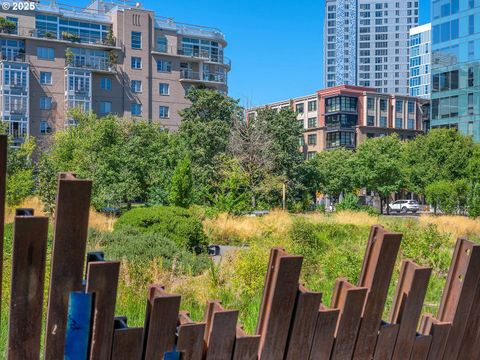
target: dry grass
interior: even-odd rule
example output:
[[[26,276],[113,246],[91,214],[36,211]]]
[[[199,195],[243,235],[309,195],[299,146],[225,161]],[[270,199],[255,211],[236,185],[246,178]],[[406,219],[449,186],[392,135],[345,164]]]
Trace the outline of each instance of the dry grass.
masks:
[[[288,213],[278,210],[274,210],[267,215],[262,217],[236,217],[226,214],[221,214],[213,219],[208,219],[204,221],[204,226],[206,233],[210,235],[221,243],[229,243],[233,240],[243,243],[253,238],[259,238],[266,234],[273,233],[280,235],[286,235],[291,228],[292,218]]]
[[[19,206],[13,207],[7,207],[5,217],[5,223],[13,223],[15,214],[15,209],[20,208],[30,208],[34,209],[35,215],[40,216],[47,216],[47,214],[43,211],[44,207],[41,201],[38,197],[31,197],[23,201]],[[96,212],[93,208],[90,210],[89,221],[89,227],[100,231],[111,232],[113,228],[116,218],[108,215]]]
[[[35,215],[40,216],[44,216],[46,215],[43,210],[43,205],[39,198],[37,197],[30,197],[22,202],[19,206],[13,207],[8,207],[6,208],[5,219],[5,223],[13,223],[15,215],[15,209],[20,208],[30,208],[34,209],[34,211]]]
[[[303,216],[308,219],[314,223],[323,223],[327,222],[339,224],[346,224],[360,226],[369,226],[377,224],[380,222],[379,217],[370,215],[364,212],[343,211],[341,212],[335,213],[327,215],[320,213],[310,213]]]
[[[426,226],[431,224],[436,225],[439,231],[443,233],[450,234],[452,239],[452,243],[454,243],[458,237],[469,237],[473,239],[480,239],[480,220],[473,219],[462,216],[451,216],[443,215],[445,216],[422,215],[420,218],[420,224]]]
[[[97,212],[93,208],[90,210],[89,221],[89,227],[99,231],[108,232],[109,232],[113,231],[113,227],[116,220],[117,219],[113,216]]]

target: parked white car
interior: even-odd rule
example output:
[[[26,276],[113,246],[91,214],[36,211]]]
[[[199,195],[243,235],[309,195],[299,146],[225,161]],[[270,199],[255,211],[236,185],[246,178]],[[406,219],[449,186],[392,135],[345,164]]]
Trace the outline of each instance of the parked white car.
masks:
[[[411,200],[398,200],[388,205],[390,206],[389,207],[390,212],[406,213],[410,212],[415,213],[419,210],[419,205],[417,201]]]

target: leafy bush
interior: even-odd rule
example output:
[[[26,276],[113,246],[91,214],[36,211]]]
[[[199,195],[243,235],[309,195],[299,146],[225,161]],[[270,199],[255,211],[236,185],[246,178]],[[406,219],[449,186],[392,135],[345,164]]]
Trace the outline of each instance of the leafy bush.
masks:
[[[192,249],[204,246],[206,243],[206,239],[201,220],[187,209],[171,206],[156,206],[148,208],[139,208],[133,209],[127,212],[119,218],[114,227],[114,231],[127,228],[133,228],[142,233],[154,233],[172,241],[178,246],[183,248]]]
[[[361,207],[359,203],[358,198],[357,196],[351,193],[347,193],[344,197],[342,201],[336,206],[336,210],[338,211],[351,210],[355,211],[360,210]]]
[[[175,268],[175,273],[179,275],[197,275],[203,271],[208,267],[210,261],[206,255],[200,255],[198,256],[183,248],[179,248],[177,244],[172,240],[159,233],[146,233],[131,227],[124,227],[111,233],[91,230],[89,234],[89,241],[90,245],[96,248],[101,248],[105,253],[108,259],[126,260],[131,263],[138,265],[145,271],[148,264],[156,259],[161,262],[161,268],[165,270]]]

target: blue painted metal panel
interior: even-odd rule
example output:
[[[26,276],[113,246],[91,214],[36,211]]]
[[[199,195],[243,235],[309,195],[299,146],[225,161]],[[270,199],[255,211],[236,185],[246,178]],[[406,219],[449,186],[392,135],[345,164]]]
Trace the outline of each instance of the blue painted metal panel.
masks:
[[[92,306],[93,298],[92,294],[80,292],[71,292],[69,297],[68,316],[66,335],[64,359],[67,360],[84,360],[88,359],[90,334],[91,330],[92,310]]]
[[[181,358],[181,353],[179,352],[173,351],[171,352],[166,352],[164,355],[163,359],[166,360],[180,360]]]

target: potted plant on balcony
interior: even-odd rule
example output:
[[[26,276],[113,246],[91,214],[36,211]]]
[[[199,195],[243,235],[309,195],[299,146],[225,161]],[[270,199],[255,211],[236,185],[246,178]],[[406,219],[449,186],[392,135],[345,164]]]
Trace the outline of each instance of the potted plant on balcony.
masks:
[[[20,48],[18,51],[17,56],[16,55],[17,60],[24,61],[25,57],[25,50],[24,48]]]
[[[48,39],[55,38],[55,34],[51,32],[47,31],[44,33],[45,38],[50,38]]]
[[[109,71],[112,71],[117,63],[118,57],[114,50],[110,50],[108,56],[108,61]]]
[[[107,37],[104,40],[104,44],[112,46],[115,46],[115,38],[113,33],[113,29],[111,26],[108,31]]]
[[[74,55],[70,47],[68,47],[65,52],[65,60],[66,66],[72,66],[73,64]]]
[[[16,27],[17,26],[15,22],[8,20],[2,17],[0,17],[0,32],[5,33],[11,33],[15,31]]]
[[[63,31],[65,32],[63,32],[61,33],[62,39],[67,40],[73,42],[80,42],[80,36],[77,34],[72,33]]]

